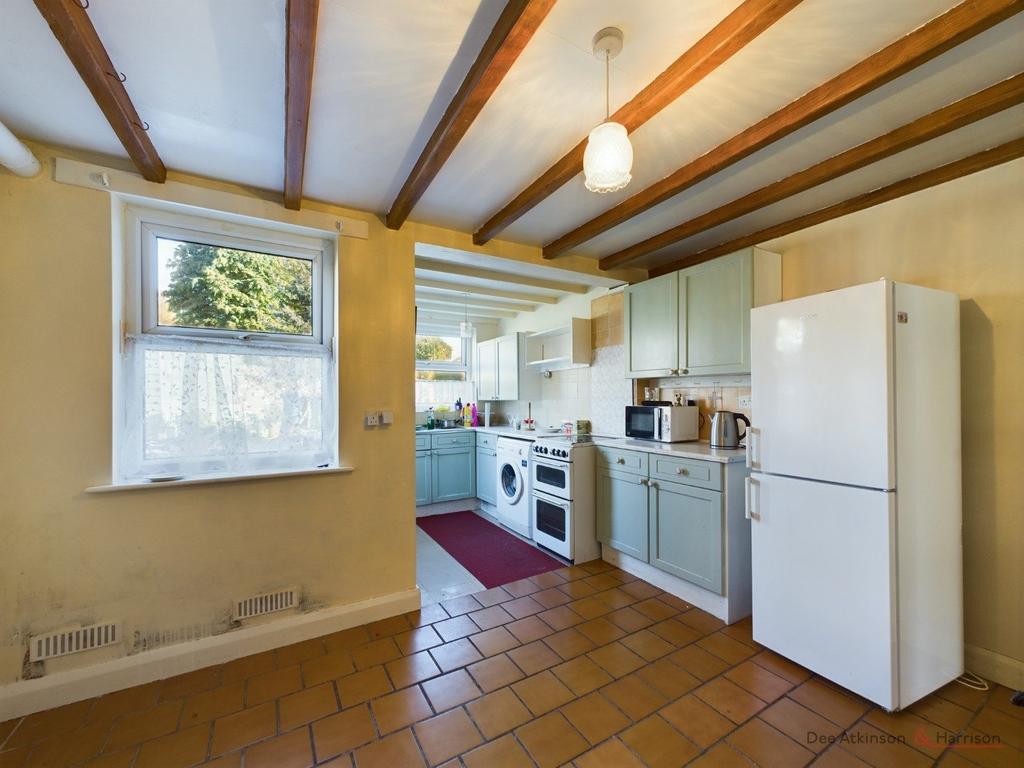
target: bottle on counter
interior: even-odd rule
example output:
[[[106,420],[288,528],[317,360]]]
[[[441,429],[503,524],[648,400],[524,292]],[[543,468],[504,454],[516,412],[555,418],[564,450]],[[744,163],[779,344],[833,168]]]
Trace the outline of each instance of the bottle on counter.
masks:
[[[471,406],[471,426],[476,427],[480,426],[479,421],[479,415],[477,406],[474,402]]]
[[[433,406],[428,409],[427,422],[427,430],[433,430],[435,427],[435,418]]]

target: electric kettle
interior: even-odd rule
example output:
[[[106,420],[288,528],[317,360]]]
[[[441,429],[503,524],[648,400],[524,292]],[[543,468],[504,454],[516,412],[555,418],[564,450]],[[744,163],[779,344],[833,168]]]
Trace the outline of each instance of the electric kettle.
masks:
[[[714,448],[738,448],[740,440],[746,436],[746,428],[750,428],[750,422],[744,414],[726,411],[717,411],[712,415],[710,429],[710,445]],[[738,422],[743,421],[746,427],[743,433],[739,434]]]

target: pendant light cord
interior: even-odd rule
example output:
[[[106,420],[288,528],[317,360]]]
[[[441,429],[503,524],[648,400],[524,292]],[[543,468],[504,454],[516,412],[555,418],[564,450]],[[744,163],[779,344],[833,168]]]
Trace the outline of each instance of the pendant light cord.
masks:
[[[605,122],[607,122],[610,116],[610,53],[606,49],[606,118]]]

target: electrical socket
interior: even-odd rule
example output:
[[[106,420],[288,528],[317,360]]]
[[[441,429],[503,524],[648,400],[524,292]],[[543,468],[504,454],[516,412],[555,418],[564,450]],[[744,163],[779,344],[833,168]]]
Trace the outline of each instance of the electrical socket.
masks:
[[[375,427],[379,425],[380,421],[380,415],[378,411],[366,411],[364,414],[364,425],[367,427]]]
[[[752,407],[752,396],[749,395],[745,396],[740,396],[738,399],[738,405],[740,408],[749,409]]]

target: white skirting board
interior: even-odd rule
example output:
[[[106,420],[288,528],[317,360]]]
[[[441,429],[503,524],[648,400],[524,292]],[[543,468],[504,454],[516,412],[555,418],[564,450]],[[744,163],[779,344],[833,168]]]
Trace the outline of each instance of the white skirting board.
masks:
[[[238,658],[329,634],[420,608],[420,593],[418,587],[358,602],[285,617],[277,620],[208,637],[45,676],[41,678],[20,681],[0,687],[0,722],[51,708],[227,662]]]
[[[998,653],[975,645],[967,644],[965,648],[965,669],[984,678],[1001,684],[1012,690],[1019,691],[1024,690],[1024,661],[1007,656]]]

